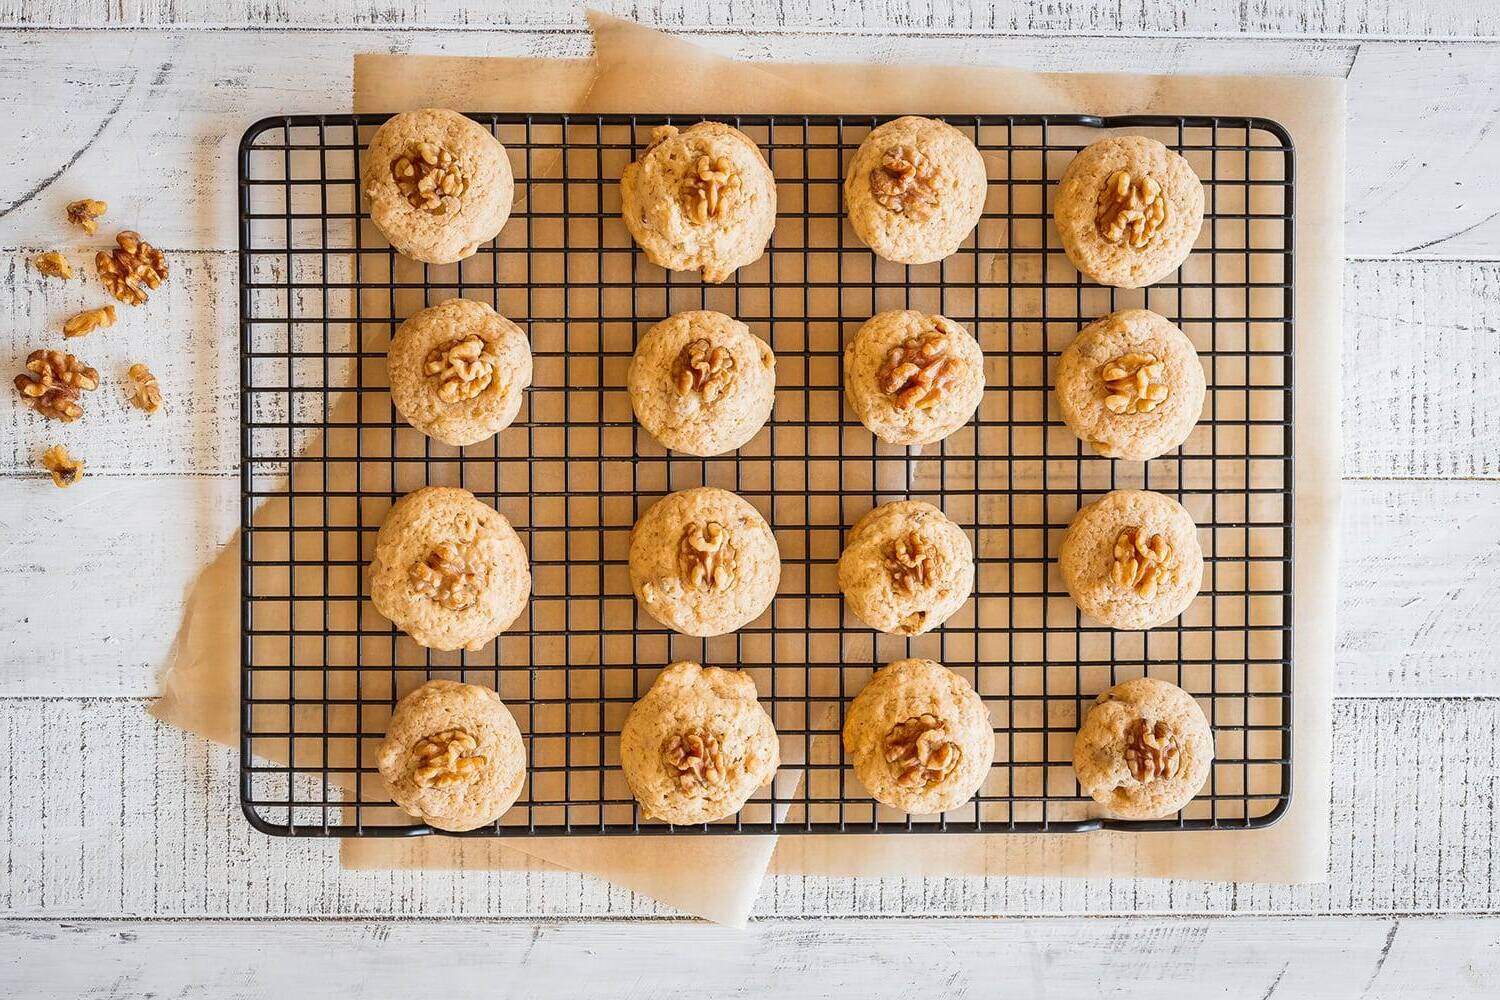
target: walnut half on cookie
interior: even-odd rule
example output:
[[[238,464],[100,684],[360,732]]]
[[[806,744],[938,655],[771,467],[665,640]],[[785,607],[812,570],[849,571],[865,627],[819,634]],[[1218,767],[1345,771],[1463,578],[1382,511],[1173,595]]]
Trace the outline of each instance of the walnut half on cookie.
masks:
[[[968,535],[936,507],[922,501],[896,501],[875,508],[861,518],[851,530],[838,566],[838,582],[850,611],[862,621],[884,633],[915,636],[935,628],[954,614],[970,596],[975,576],[972,549]]]
[[[1139,490],[1117,490],[1079,509],[1063,537],[1058,565],[1070,596],[1084,613],[1105,625],[1124,630],[1151,629],[1181,615],[1198,595],[1205,565],[1193,518],[1181,504],[1161,493]]]
[[[1180,811],[1201,789],[1212,768],[1215,749],[1213,735],[1203,711],[1192,696],[1176,685],[1144,676],[1118,684],[1099,695],[1076,736],[1073,753],[1074,769],[1081,788],[1116,817],[1131,819],[1159,819]]]
[[[951,434],[972,418],[982,400],[985,381],[984,358],[977,341],[965,328],[943,316],[910,310],[893,310],[877,314],[862,325],[845,350],[845,386],[848,403],[861,422],[879,438],[892,444],[913,445],[936,443]]]

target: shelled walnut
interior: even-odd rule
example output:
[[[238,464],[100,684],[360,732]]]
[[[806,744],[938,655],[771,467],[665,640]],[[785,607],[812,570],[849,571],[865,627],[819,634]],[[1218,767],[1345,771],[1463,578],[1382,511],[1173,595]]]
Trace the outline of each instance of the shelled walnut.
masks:
[[[1161,533],[1148,536],[1140,527],[1127,527],[1119,532],[1114,545],[1110,579],[1118,586],[1131,589],[1145,600],[1152,600],[1159,586],[1170,585],[1175,576],[1176,560],[1174,551],[1167,539]]]
[[[94,199],[80,199],[69,203],[66,207],[67,218],[70,223],[78,226],[84,230],[87,235],[94,235],[97,231],[98,225],[97,220],[104,215],[107,210],[107,203]]]
[[[1102,366],[1100,376],[1107,390],[1104,406],[1113,413],[1123,415],[1151,412],[1169,397],[1171,389],[1163,382],[1164,364],[1155,354],[1131,352],[1114,359]]]
[[[81,311],[65,320],[62,331],[66,339],[84,336],[97,329],[106,328],[114,325],[116,321],[116,311],[114,305],[106,305],[98,308]]]
[[[163,404],[163,397],[158,380],[144,363],[131,364],[127,374],[132,382],[131,402],[137,407],[149,414],[157,412]]]
[[[415,142],[405,154],[392,161],[391,170],[397,187],[413,207],[435,214],[449,214],[457,211],[460,200],[468,188],[468,180],[461,166],[449,150],[434,142]]]
[[[15,377],[14,383],[24,402],[45,416],[68,422],[78,419],[83,412],[80,402],[81,392],[97,390],[99,382],[97,371],[83,363],[72,354],[54,350],[36,350],[28,356],[23,373]]]
[[[460,611],[472,606],[478,599],[484,585],[485,567],[472,545],[466,546],[445,542],[434,547],[423,560],[412,565],[409,576],[413,589],[449,610]]]
[[[1149,176],[1135,178],[1128,171],[1116,170],[1108,179],[1099,192],[1095,219],[1098,232],[1109,242],[1140,249],[1148,245],[1167,223],[1168,207],[1159,183]]]
[[[907,341],[889,350],[885,364],[877,371],[877,384],[882,391],[891,397],[898,408],[928,409],[937,404],[955,380],[959,369],[958,360],[948,355],[948,339],[943,333],[933,332]]]
[[[884,741],[886,759],[897,775],[897,785],[910,788],[934,786],[957,767],[961,757],[961,750],[958,744],[949,738],[945,722],[931,714],[923,714],[902,721],[890,730]]]
[[[490,342],[475,333],[435,348],[427,356],[424,366],[425,373],[439,382],[437,394],[444,402],[453,403],[473,399],[488,388],[493,382],[499,359]]]
[[[912,146],[897,146],[885,151],[880,166],[872,170],[869,176],[870,190],[875,200],[888,210],[920,220],[930,215],[937,205],[937,193],[934,185],[935,170],[931,160]]]
[[[913,531],[892,541],[885,551],[885,566],[891,577],[894,589],[901,594],[910,595],[932,583],[932,559],[929,546],[920,534]]]
[[[670,774],[675,771],[681,790],[691,792],[699,788],[707,788],[721,783],[726,777],[719,740],[712,733],[699,729],[691,729],[667,738],[662,747],[663,760]]]
[[[49,473],[54,484],[60,488],[69,487],[81,479],[84,467],[83,461],[71,457],[64,445],[54,445],[44,452],[41,459],[42,465]]]
[[[713,403],[730,389],[735,377],[735,359],[728,349],[721,346],[713,346],[707,339],[699,338],[689,342],[679,353],[673,364],[673,376],[676,387],[680,393],[698,392],[706,403]]]
[[[412,773],[418,785],[425,788],[447,788],[474,780],[488,761],[486,756],[477,754],[478,740],[465,730],[456,728],[442,731],[427,737],[413,747],[413,753],[419,762]]]
[[[34,268],[43,275],[64,280],[69,280],[74,276],[70,263],[64,255],[56,251],[49,251],[37,255],[32,261]]]
[[[695,589],[717,591],[730,586],[734,581],[733,569],[734,553],[730,545],[730,532],[719,522],[711,521],[704,524],[691,523],[685,530],[679,545],[679,562],[682,575],[689,585]]]
[[[116,236],[116,248],[111,251],[98,251],[95,259],[98,276],[101,282],[118,301],[134,306],[141,305],[149,299],[148,289],[155,290],[169,276],[169,266],[162,252],[145,241],[135,231],[123,231]]]
[[[1131,773],[1137,781],[1144,783],[1159,779],[1171,779],[1180,772],[1182,765],[1180,741],[1164,721],[1151,722],[1142,718],[1133,722],[1128,730],[1124,758]]]
[[[706,155],[699,155],[693,169],[684,180],[681,195],[683,207],[692,221],[699,225],[720,217],[732,196],[740,187],[741,181],[729,158],[723,156],[712,158]]]

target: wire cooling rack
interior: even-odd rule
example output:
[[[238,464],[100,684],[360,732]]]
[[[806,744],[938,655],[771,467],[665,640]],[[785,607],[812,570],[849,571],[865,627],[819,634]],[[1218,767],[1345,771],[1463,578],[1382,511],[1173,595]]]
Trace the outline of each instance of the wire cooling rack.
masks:
[[[853,237],[841,211],[843,168],[877,119],[867,116],[722,116],[760,144],[778,178],[779,220],[767,255],[719,287],[648,264],[619,221],[618,177],[660,125],[686,117],[474,114],[506,146],[517,176],[516,209],[502,234],[461,265],[421,266],[396,254],[363,216],[358,182],[365,146],[384,116],[279,116],[248,129],[239,154],[242,375],[243,617],[241,795],[254,826],[281,835],[410,835],[432,832],[390,806],[374,758],[395,700],[432,676],[494,687],[521,724],[531,766],[520,801],[482,836],[688,832],[1031,832],[1097,829],[1242,829],[1274,823],[1291,797],[1293,145],[1281,126],[1266,120],[1222,117],[948,116],[986,158],[989,199],[976,233],[945,262],[908,268],[879,261]],[[507,515],[527,544],[535,578],[530,608],[506,634],[476,653],[438,653],[418,647],[372,610],[365,571],[381,519],[398,496],[427,484],[465,486]],[[778,780],[729,821],[668,828],[641,816],[620,773],[617,735],[626,713],[666,662],[684,658],[749,670],[780,734],[784,764]],[[906,655],[935,658],[970,679],[989,707],[997,736],[997,761],[975,800],[939,817],[909,817],[873,803],[848,768],[838,736],[845,706],[879,665]],[[1108,290],[1079,278],[1048,224],[1057,179],[1075,152],[1110,130],[1154,136],[1185,155],[1205,183],[1207,216],[1195,253],[1180,271],[1145,291]],[[1178,323],[1197,346],[1210,378],[1203,420],[1181,450],[1143,465],[1089,455],[1061,423],[1050,395],[1050,364],[1082,324],[1129,305],[1152,308]],[[674,635],[635,608],[626,566],[630,525],[664,493],[706,483],[736,490],[768,515],[780,545],[784,576],[772,609],[737,634],[705,640]],[[776,350],[779,388],[770,425],[736,454],[706,460],[667,453],[633,422],[624,377],[638,335],[664,316],[688,308],[718,309],[746,322]],[[426,439],[393,412],[384,359],[394,328],[417,309],[456,295],[485,300],[530,332],[536,377],[518,421],[490,442],[459,450]],[[1180,620],[1147,633],[1120,633],[1080,618],[1054,565],[1061,534],[1075,511],[1111,488],[1158,489],[1183,501],[1198,523],[1207,561],[1203,592]],[[1198,697],[1215,729],[1217,760],[1204,791],[1175,818],[1145,824],[1098,819],[1070,769],[1072,737],[1097,692],[1142,672],[1178,683]],[[974,331],[986,355],[988,390],[976,419],[939,446],[914,452],[876,442],[842,403],[842,345],[877,310],[908,307],[943,313]],[[975,596],[938,631],[911,639],[876,634],[843,612],[834,569],[846,530],[875,503],[908,497],[933,501],[970,533],[977,559]]]

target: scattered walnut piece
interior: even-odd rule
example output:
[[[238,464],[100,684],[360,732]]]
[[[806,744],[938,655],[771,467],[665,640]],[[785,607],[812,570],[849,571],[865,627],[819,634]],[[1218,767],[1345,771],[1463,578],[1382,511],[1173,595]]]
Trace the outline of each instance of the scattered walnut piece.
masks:
[[[734,551],[730,545],[730,532],[720,522],[710,521],[705,524],[691,523],[684,531],[679,546],[679,562],[682,575],[691,587],[702,590],[721,590],[733,584]]]
[[[69,487],[81,479],[83,472],[84,464],[82,460],[72,458],[65,447],[59,444],[48,448],[43,454],[41,460],[44,467],[50,474],[55,485],[60,488]]]
[[[107,210],[107,203],[93,199],[81,199],[69,203],[66,207],[67,217],[69,222],[80,227],[89,235],[94,235],[97,231],[98,226],[97,219],[103,216]]]
[[[961,758],[961,748],[950,738],[944,722],[933,714],[923,714],[900,722],[889,731],[884,741],[886,759],[896,773],[898,786],[910,788],[929,788],[937,784],[956,768]]]
[[[740,188],[741,180],[729,158],[723,156],[712,158],[706,155],[699,155],[693,170],[684,180],[681,194],[683,206],[694,223],[702,225],[712,219],[719,218],[734,192]]]
[[[706,403],[712,403],[726,393],[733,383],[735,376],[735,359],[727,348],[711,345],[707,339],[699,338],[689,342],[679,353],[673,364],[673,376],[676,387],[680,393],[698,392]]]
[[[163,397],[158,380],[144,363],[135,363],[130,366],[127,374],[134,384],[130,398],[133,404],[149,414],[157,412],[163,404]]]
[[[115,307],[111,304],[77,313],[67,319],[62,328],[64,336],[70,338],[85,336],[97,329],[106,328],[114,325],[117,319]]]
[[[454,403],[475,398],[492,384],[499,359],[490,342],[475,333],[435,348],[426,357],[424,372],[438,381],[437,395],[445,402]]]
[[[941,332],[935,331],[919,337],[910,339],[890,350],[885,363],[877,372],[877,386],[893,399],[898,408],[928,409],[937,404],[956,379],[959,368],[958,359],[947,355],[948,338]]]
[[[915,531],[911,531],[891,542],[885,551],[885,566],[892,579],[894,589],[908,596],[931,583],[933,562],[928,544],[922,536]]]
[[[116,236],[116,249],[109,251],[98,251],[95,259],[99,280],[118,301],[134,306],[141,305],[148,300],[148,289],[156,289],[168,276],[169,270],[167,262],[161,251],[145,241],[135,231],[124,231]]]
[[[1127,171],[1119,170],[1112,173],[1101,189],[1097,200],[1096,225],[1099,232],[1107,241],[1137,249],[1146,247],[1165,225],[1169,208],[1158,182],[1150,176],[1135,178]]]
[[[1160,585],[1170,585],[1175,576],[1177,564],[1172,546],[1162,534],[1147,535],[1140,527],[1128,527],[1119,532],[1114,545],[1110,579],[1118,586],[1132,589],[1145,600],[1151,600]]]
[[[392,174],[398,189],[413,207],[435,214],[447,214],[458,211],[460,200],[468,188],[468,181],[460,165],[449,150],[435,143],[422,141],[412,144],[404,155],[398,156],[391,164]]]
[[[1166,722],[1138,719],[1132,723],[1128,731],[1124,757],[1132,775],[1137,781],[1145,783],[1158,779],[1170,779],[1180,773],[1182,765],[1181,749],[1179,741]]]
[[[54,350],[37,350],[28,355],[24,373],[16,376],[14,383],[24,402],[45,416],[68,422],[78,419],[83,411],[79,401],[82,392],[96,390],[99,383],[97,371],[81,362],[72,354]]]
[[[43,275],[64,280],[70,280],[74,275],[70,264],[64,255],[56,251],[49,251],[37,255],[32,262],[35,269]]]
[[[911,146],[896,146],[885,152],[880,166],[870,171],[869,177],[870,189],[875,200],[888,210],[906,215],[919,221],[931,215],[937,204],[937,193],[934,185],[935,169],[929,158]]]
[[[1114,359],[1101,367],[1101,377],[1108,392],[1103,404],[1113,413],[1123,415],[1150,412],[1167,399],[1170,393],[1169,387],[1163,382],[1164,363],[1153,354],[1131,352]]]
[[[669,773],[676,772],[681,790],[691,792],[700,787],[707,788],[722,782],[727,777],[723,765],[719,740],[712,734],[702,729],[690,729],[682,733],[668,737],[662,747],[662,756]]]
[[[409,577],[415,591],[435,601],[445,608],[455,611],[465,610],[476,602],[484,586],[486,569],[473,545],[462,546],[445,542],[434,547],[423,560],[414,564],[409,571]]]
[[[475,753],[479,743],[474,736],[462,729],[455,728],[441,731],[425,738],[414,746],[412,751],[418,762],[412,774],[418,785],[425,788],[445,788],[469,782],[476,778],[487,762],[487,757]]]

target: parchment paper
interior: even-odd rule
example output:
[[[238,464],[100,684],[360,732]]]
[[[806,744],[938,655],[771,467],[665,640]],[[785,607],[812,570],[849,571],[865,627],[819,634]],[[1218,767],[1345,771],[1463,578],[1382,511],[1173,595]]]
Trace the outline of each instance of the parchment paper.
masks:
[[[1295,794],[1286,817],[1270,830],[1244,833],[861,838],[755,837],[504,840],[350,840],[343,844],[342,861],[350,868],[526,868],[550,864],[591,873],[711,920],[743,924],[767,866],[786,872],[1153,876],[1271,882],[1321,880],[1326,870],[1329,742],[1337,539],[1339,325],[1342,254],[1343,85],[1339,80],[1030,74],[968,67],[827,66],[730,62],[660,33],[595,14],[596,62],[373,55],[355,56],[354,111],[397,111],[430,104],[488,110],[639,112],[949,113],[1152,112],[1264,115],[1286,124],[1297,146],[1297,206],[1296,497]],[[194,587],[156,716],[232,746],[238,738],[238,544],[232,543]]]

